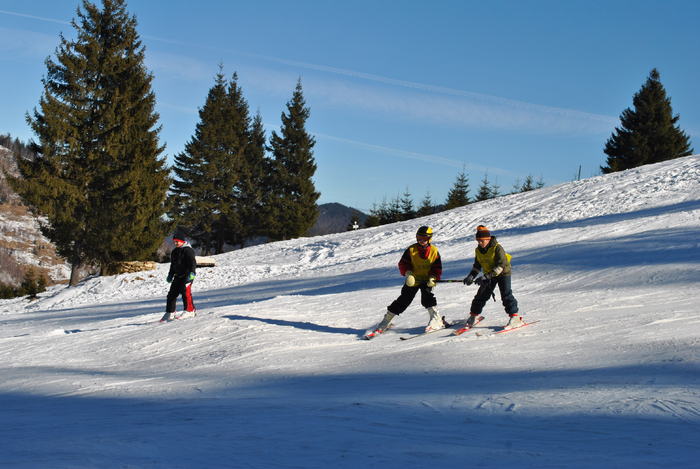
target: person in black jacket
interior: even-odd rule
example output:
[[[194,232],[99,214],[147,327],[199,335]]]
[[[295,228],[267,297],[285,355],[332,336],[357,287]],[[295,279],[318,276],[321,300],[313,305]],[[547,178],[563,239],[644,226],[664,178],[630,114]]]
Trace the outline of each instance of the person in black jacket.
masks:
[[[196,274],[196,266],[195,253],[190,244],[186,242],[184,234],[177,232],[173,235],[173,240],[175,247],[171,253],[171,264],[167,277],[167,281],[171,284],[166,303],[166,312],[160,321],[171,321],[176,318],[175,313],[177,300],[178,296],[182,296],[185,313],[181,314],[178,318],[187,313],[195,314],[196,309],[193,302],[191,290],[192,284]]]

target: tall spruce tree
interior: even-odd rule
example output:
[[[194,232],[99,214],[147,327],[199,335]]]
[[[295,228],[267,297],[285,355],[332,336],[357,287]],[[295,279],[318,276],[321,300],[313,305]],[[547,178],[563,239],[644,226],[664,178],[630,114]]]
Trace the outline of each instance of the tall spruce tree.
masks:
[[[456,180],[452,187],[448,193],[445,205],[445,210],[447,210],[463,206],[469,204],[470,201],[469,196],[469,189],[470,191],[468,177],[464,168],[463,168],[458,175]]]
[[[221,71],[215,77],[215,84],[209,91],[204,105],[199,111],[200,121],[196,124],[195,135],[187,143],[183,152],[175,155],[173,170],[176,176],[171,187],[172,209],[169,216],[178,224],[184,227],[195,244],[206,255],[212,250],[214,243],[214,224],[220,204],[220,199],[217,189],[218,168],[213,153],[221,151],[222,142],[228,132],[225,121],[226,117],[227,98],[225,77]]]
[[[144,50],[136,30],[136,19],[127,13],[124,0],[103,0],[101,9],[91,2],[84,0],[72,25],[76,31],[76,39],[69,41],[61,35],[55,59],[46,59],[47,75],[43,80],[44,90],[39,106],[27,120],[39,140],[33,146],[39,157],[19,161],[22,178],[12,182],[26,201],[48,220],[43,231],[72,266],[70,285],[78,283],[79,266],[97,263],[104,268],[116,261],[144,259],[154,255],[167,229],[161,217],[165,211],[164,201],[170,181],[165,161],[159,157],[163,150],[158,141],[158,114],[154,111],[155,97],[151,89],[152,76],[144,66]]]
[[[314,224],[318,216],[317,201],[320,195],[316,190],[312,179],[317,169],[313,155],[315,140],[307,131],[305,126],[310,114],[303,95],[300,79],[297,83],[292,99],[287,104],[287,113],[283,112],[281,116],[282,123],[279,134],[273,131],[270,140],[270,149],[273,158],[272,167],[273,176],[269,186],[267,199],[269,235],[273,239],[283,240],[303,236]]]
[[[235,146],[230,149],[231,154],[223,166],[227,173],[224,181],[225,189],[223,193],[221,211],[223,218],[221,225],[217,231],[217,253],[223,252],[223,243],[244,245],[247,230],[244,225],[245,204],[247,203],[248,192],[255,189],[254,185],[258,181],[251,171],[249,159],[254,150],[262,150],[264,155],[264,142],[262,148],[251,149],[251,121],[248,103],[244,97],[242,88],[238,84],[238,78],[236,73],[229,82],[228,95],[230,106],[228,117],[228,123],[235,139]]]
[[[251,139],[248,106],[238,85],[236,73],[227,84],[221,68],[215,79],[215,85],[209,90],[204,106],[199,110],[200,122],[196,125],[195,134],[185,147],[183,152],[175,156],[174,170],[176,177],[171,188],[172,207],[171,216],[180,226],[185,227],[196,244],[205,254],[223,252],[225,243],[241,243],[242,227],[241,206],[243,202],[241,193],[242,175],[245,171],[245,157]]]
[[[270,168],[270,162],[265,153],[266,139],[261,115],[257,113],[253,120],[250,129],[249,139],[244,156],[238,192],[239,196],[239,214],[240,226],[237,239],[228,239],[231,244],[237,243],[243,246],[245,241],[253,237],[265,234],[266,230],[264,219],[261,215],[264,211],[266,177]]]
[[[679,115],[673,115],[670,98],[666,97],[666,92],[660,80],[660,75],[657,69],[652,69],[645,83],[633,99],[634,110],[628,108],[623,111],[620,117],[621,127],[616,127],[615,131],[606,143],[604,151],[607,155],[607,166],[600,167],[604,174],[689,155],[693,152],[688,135],[677,126]]]

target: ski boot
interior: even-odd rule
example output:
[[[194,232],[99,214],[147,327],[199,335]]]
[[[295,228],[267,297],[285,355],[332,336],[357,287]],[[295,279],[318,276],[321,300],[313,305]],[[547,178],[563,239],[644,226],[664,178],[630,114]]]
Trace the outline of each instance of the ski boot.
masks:
[[[175,313],[173,312],[166,312],[162,317],[160,320],[160,322],[169,322],[175,320]]]
[[[377,326],[370,330],[365,333],[364,339],[369,340],[381,334],[387,330],[390,326],[392,321],[396,315],[388,311],[387,311],[383,319]]]
[[[434,307],[429,307],[428,311],[430,315],[430,319],[428,324],[425,329],[425,332],[430,332],[446,328],[446,324],[443,317],[440,316],[438,310]]]
[[[513,328],[521,327],[526,324],[523,322],[522,317],[517,314],[512,314],[514,315],[510,315],[510,317],[509,321],[504,328],[504,330],[515,329]]]
[[[478,321],[479,319],[479,314],[470,313],[470,315],[466,322],[465,327],[469,328],[473,327]]]

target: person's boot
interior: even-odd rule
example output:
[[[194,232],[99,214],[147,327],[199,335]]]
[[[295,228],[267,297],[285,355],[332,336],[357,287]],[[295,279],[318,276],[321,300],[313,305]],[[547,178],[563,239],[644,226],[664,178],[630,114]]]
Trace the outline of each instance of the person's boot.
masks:
[[[469,328],[473,327],[478,321],[476,320],[479,318],[479,314],[470,313],[470,315],[466,322],[465,326]]]
[[[376,326],[365,333],[364,338],[368,340],[373,338],[381,334],[387,330],[390,327],[392,320],[397,316],[393,313],[387,311],[381,322]]]
[[[438,330],[445,328],[445,323],[443,319],[439,314],[438,310],[434,307],[430,307],[428,310],[430,317],[429,322],[425,329],[425,332],[430,332]]]
[[[175,313],[173,312],[166,312],[162,317],[160,320],[160,322],[166,322],[173,321],[175,318]]]
[[[510,317],[509,321],[504,328],[505,329],[511,329],[523,326],[525,324],[523,320],[522,321],[522,317],[517,314],[512,314],[514,315],[510,315]]]

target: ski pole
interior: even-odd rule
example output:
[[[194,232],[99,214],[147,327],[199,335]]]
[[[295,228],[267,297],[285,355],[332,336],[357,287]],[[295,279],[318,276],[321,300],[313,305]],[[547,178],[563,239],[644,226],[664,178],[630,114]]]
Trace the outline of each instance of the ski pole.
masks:
[[[437,283],[463,283],[463,280],[451,279],[447,279],[443,280],[437,280]]]

